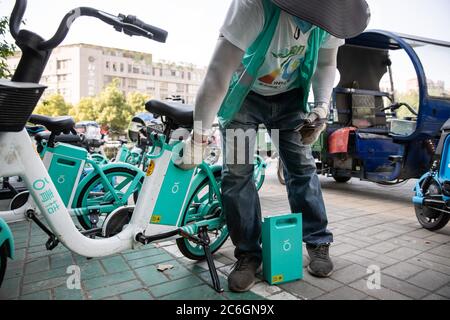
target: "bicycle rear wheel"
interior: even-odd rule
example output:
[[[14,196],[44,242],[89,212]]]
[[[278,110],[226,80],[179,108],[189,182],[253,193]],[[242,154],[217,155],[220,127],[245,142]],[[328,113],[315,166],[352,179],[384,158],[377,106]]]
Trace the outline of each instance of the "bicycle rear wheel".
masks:
[[[190,204],[184,214],[182,226],[184,226],[201,221],[203,221],[220,217],[223,213],[222,209],[216,195],[210,186],[209,180],[205,179],[190,200]],[[183,238],[177,239],[177,245],[182,254],[189,259],[199,261],[204,260],[205,258],[203,247]],[[212,254],[213,253],[217,252],[227,240],[229,235],[227,226],[224,224],[217,230],[210,230],[208,231],[211,241],[210,246]],[[215,178],[220,188],[221,180],[221,172],[215,173]]]
[[[114,187],[116,195],[118,196],[122,203],[117,204],[117,208],[127,204],[135,204],[136,201],[143,183],[143,177],[136,185],[132,186],[137,176],[137,171],[126,168],[112,168],[105,171],[106,178]],[[104,204],[112,203],[115,199],[98,173],[88,181],[76,198],[74,200],[75,208],[87,208],[96,206],[100,206]],[[86,230],[92,229],[92,224],[88,215],[77,215],[78,220],[82,227]],[[132,188],[129,199],[124,199],[125,193],[126,195],[130,188]],[[104,215],[111,213],[112,212],[100,212]]]

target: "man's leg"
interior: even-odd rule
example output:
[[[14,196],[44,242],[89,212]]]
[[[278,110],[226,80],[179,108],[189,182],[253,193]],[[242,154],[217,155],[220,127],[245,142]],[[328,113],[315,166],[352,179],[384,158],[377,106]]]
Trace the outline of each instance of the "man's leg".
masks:
[[[280,155],[285,167],[285,176],[289,200],[292,212],[303,214],[303,223],[304,241],[307,245],[308,250],[311,260],[309,271],[314,275],[321,277],[329,276],[333,270],[333,265],[329,256],[329,246],[333,241],[333,234],[327,229],[328,221],[319,179],[316,170],[316,166],[311,147],[303,145],[301,141],[301,135],[293,130],[283,130],[279,132],[278,147]]]
[[[226,129],[222,129],[224,158],[224,166],[222,178],[222,195],[223,207],[227,220],[228,229],[235,248],[235,255],[238,260],[228,280],[230,290],[237,292],[246,292],[255,284],[257,270],[260,266],[262,261],[262,251],[260,243],[262,226],[260,201],[253,177],[254,171],[254,156],[257,132],[260,119],[261,109],[265,105],[257,102],[255,96],[249,96],[244,103],[243,107],[234,120]]]

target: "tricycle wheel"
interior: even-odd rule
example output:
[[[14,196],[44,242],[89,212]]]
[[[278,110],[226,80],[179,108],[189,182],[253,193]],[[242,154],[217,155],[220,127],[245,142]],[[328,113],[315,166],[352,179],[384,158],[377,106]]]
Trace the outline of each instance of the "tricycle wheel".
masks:
[[[435,209],[424,206],[415,205],[416,216],[418,220],[422,227],[430,231],[436,231],[441,229],[446,226],[450,219],[450,213],[441,212]]]
[[[351,177],[347,177],[341,176],[333,175],[334,180],[338,183],[346,183],[350,181],[351,179]]]
[[[8,252],[6,244],[3,244],[0,248],[0,287],[1,287],[6,271],[8,255]]]

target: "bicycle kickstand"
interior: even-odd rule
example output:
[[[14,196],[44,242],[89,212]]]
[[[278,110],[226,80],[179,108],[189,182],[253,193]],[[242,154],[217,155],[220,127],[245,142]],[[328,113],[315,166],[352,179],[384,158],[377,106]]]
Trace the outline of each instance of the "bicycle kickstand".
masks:
[[[221,286],[220,280],[217,271],[211,251],[210,246],[210,239],[208,235],[207,228],[208,227],[202,227],[201,229],[200,227],[199,235],[201,242],[200,244],[202,245],[204,250],[212,281],[215,291],[219,293],[223,293],[225,291],[224,290]]]

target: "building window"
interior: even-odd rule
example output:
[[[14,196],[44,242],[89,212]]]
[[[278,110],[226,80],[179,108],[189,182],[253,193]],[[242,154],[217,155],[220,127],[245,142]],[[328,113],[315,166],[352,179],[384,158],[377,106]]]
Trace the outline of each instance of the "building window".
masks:
[[[120,66],[120,72],[124,72],[125,68],[123,63],[121,63]]]
[[[70,60],[57,60],[57,70],[67,69],[69,61]]]
[[[113,66],[113,71],[116,72],[117,72],[117,64],[115,63],[113,63],[112,68]]]
[[[110,63],[108,60],[106,63],[106,69],[108,69],[109,71],[110,67]]]

